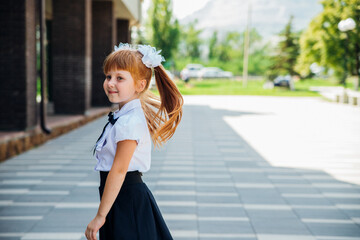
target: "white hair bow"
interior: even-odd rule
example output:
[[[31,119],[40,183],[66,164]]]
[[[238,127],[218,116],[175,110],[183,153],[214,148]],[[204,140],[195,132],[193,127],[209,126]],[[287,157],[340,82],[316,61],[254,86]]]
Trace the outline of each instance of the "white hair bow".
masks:
[[[139,51],[139,52],[143,54],[142,61],[148,68],[151,68],[156,67],[160,65],[162,61],[165,61],[165,58],[159,54],[161,50],[156,51],[156,48],[149,45],[138,45],[138,48],[130,44],[126,43],[120,43],[119,46],[114,46],[114,52],[125,49],[126,50],[130,50],[134,49]]]

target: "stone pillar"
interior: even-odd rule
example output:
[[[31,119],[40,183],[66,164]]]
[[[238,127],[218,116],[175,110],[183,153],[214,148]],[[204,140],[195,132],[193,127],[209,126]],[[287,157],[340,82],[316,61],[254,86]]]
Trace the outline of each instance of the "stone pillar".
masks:
[[[129,26],[129,20],[125,19],[117,19],[117,24],[116,28],[117,30],[117,43],[123,42],[124,43],[131,43],[131,34]]]
[[[90,107],[91,93],[91,5],[91,0],[62,0],[60,1],[53,1],[52,43],[52,68],[53,82],[52,89],[55,113],[68,114],[85,114]]]
[[[105,79],[105,76],[102,69],[104,60],[105,60],[106,56],[112,52],[115,44],[116,44],[115,40],[116,35],[115,34],[116,28],[115,28],[114,5],[113,1],[93,1],[92,4],[92,60],[92,106],[104,106],[111,105],[103,89],[103,83]]]
[[[36,23],[35,4],[35,0],[18,0],[16,1],[0,1],[0,95],[0,130],[8,131],[17,130],[29,130],[36,127],[37,121],[36,88],[36,40],[35,27]]]

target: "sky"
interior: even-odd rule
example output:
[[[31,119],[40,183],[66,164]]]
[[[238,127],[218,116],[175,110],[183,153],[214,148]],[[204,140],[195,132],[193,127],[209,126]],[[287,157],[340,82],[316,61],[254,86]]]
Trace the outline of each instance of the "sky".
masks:
[[[179,20],[196,11],[204,7],[205,5],[209,0],[173,0],[173,15]],[[144,0],[142,8],[144,17],[147,15],[146,12],[149,7],[151,0]]]

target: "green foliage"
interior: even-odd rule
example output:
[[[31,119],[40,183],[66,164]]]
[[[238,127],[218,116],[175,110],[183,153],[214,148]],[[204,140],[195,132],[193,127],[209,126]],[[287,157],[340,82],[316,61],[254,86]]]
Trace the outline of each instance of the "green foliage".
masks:
[[[148,43],[145,37],[143,31],[142,33],[141,28],[137,27],[136,30],[136,38],[133,38],[132,40],[134,44],[148,44]]]
[[[310,72],[309,66],[314,62],[328,69],[333,69],[337,77],[345,84],[346,72],[349,72],[353,74],[358,74],[360,51],[360,0],[322,0],[321,3],[323,6],[323,11],[312,20],[307,29],[303,33],[300,38],[301,53],[298,59],[296,69],[304,76],[308,75]],[[345,33],[340,31],[338,28],[338,23],[342,20],[349,18],[350,17],[356,21],[356,28]]]
[[[212,37],[208,40],[201,39],[200,35],[203,30],[196,28],[197,20],[193,22],[190,22],[188,25],[181,27],[181,39],[179,45],[179,51],[177,51],[174,57],[175,68],[179,71],[185,67],[188,63],[198,63],[208,67],[218,67],[226,71],[230,71],[236,75],[242,75],[243,61],[244,34],[236,31],[231,31],[226,33],[223,39],[219,39],[217,30],[213,32]],[[262,39],[256,29],[251,29],[251,40],[249,64],[249,74],[258,75],[264,74],[269,64],[269,60],[266,54],[269,46],[260,44]],[[207,44],[209,48],[209,53],[207,61],[201,58],[201,48],[202,44]]]
[[[241,49],[242,44],[243,40],[243,34],[242,36],[239,32],[233,31],[227,33],[223,41],[219,43],[215,49],[216,49],[216,55],[219,61],[228,62],[234,59],[241,57],[242,54]]]
[[[167,61],[172,59],[175,51],[177,51],[179,41],[180,33],[180,27],[179,23],[177,19],[174,20],[172,16],[172,0],[152,0],[152,4],[148,12],[149,19],[148,24],[149,30],[149,37],[151,44],[157,48],[162,50],[161,54],[165,59]]]
[[[253,50],[249,58],[248,71],[250,75],[265,75],[272,63],[271,59],[268,55],[269,51],[270,53],[269,47],[269,43],[258,48]],[[241,73],[242,71],[242,62],[241,64]]]
[[[218,32],[216,31],[214,31],[212,36],[209,41],[209,53],[208,57],[209,59],[213,59],[216,55],[216,51],[215,49],[218,39]]]
[[[196,29],[196,23],[197,25],[198,21],[196,18],[195,21],[191,22],[187,25],[183,27],[182,26],[181,35],[182,40],[183,38],[184,44],[184,50],[183,55],[186,57],[190,57],[192,60],[199,59],[201,54],[200,51],[200,45],[201,45],[203,41],[201,40],[199,36],[203,30]]]
[[[296,88],[295,91],[290,91],[289,89],[282,87],[278,87],[271,89],[264,89],[263,86],[266,81],[265,79],[252,80],[248,82],[247,86],[245,88],[240,80],[238,81],[226,79],[208,79],[210,80],[196,81],[192,81],[190,85],[185,85],[184,81],[179,81],[176,83],[178,87],[180,92],[184,95],[251,95],[274,96],[293,96],[298,97],[307,96],[312,96],[314,97],[319,96],[319,93],[310,91],[308,86],[303,86],[300,82],[295,84]]]
[[[299,33],[294,33],[292,30],[292,26],[293,16],[291,16],[289,21],[285,27],[284,31],[281,31],[279,35],[281,39],[276,49],[273,57],[271,57],[271,65],[267,73],[268,78],[272,80],[279,75],[299,75],[295,70],[296,60],[299,54],[299,42],[298,44],[299,37]]]
[[[236,31],[227,32],[225,36],[222,40],[218,39],[218,34],[215,30],[212,36],[208,42],[209,49],[208,62],[203,64],[206,66],[216,66],[221,68],[226,71],[230,71],[236,75],[241,75],[243,70],[244,38],[245,32],[241,33]],[[258,32],[253,28],[250,32],[251,43],[249,51],[249,63],[248,70],[250,74],[255,75],[261,75],[265,72],[269,65],[268,57],[266,55],[269,46],[260,44],[262,38]]]

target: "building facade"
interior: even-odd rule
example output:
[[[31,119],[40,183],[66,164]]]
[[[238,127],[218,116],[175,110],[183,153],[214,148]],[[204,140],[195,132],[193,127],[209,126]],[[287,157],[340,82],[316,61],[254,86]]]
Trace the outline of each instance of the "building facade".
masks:
[[[53,114],[86,114],[90,107],[111,106],[102,88],[104,77],[102,70],[102,65],[105,58],[113,49],[114,45],[123,42],[131,43],[131,27],[140,25],[142,0],[45,0],[46,32],[47,60],[46,64],[47,74],[47,104],[53,107]],[[39,17],[39,5],[41,0],[0,1],[0,103],[0,131],[25,131],[33,129],[39,124],[39,114],[37,97],[39,85],[38,76],[38,66],[39,62],[37,52]]]

